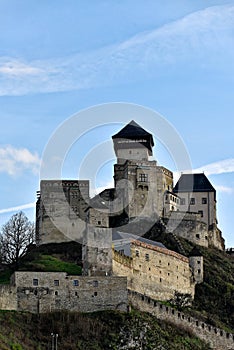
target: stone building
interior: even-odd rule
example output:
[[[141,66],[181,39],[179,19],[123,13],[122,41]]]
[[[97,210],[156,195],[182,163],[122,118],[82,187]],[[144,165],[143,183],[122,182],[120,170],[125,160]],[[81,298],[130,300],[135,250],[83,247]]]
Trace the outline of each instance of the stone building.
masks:
[[[40,191],[38,191],[38,196],[36,206],[36,240],[37,244],[43,244],[57,242],[55,243],[70,241],[74,240],[78,241],[82,241],[83,232],[85,228],[86,210],[89,203],[89,180],[42,180],[40,184]]]
[[[173,298],[176,291],[184,294],[187,293],[194,297],[195,289],[195,284],[203,282],[203,259],[200,252],[197,250],[192,251],[189,258],[168,249],[160,243],[143,238],[118,232],[117,236],[115,233],[113,260],[113,271],[115,275],[127,276],[128,282],[128,289],[142,294],[158,300],[168,300]]]
[[[90,312],[109,309],[116,310],[127,311],[127,282],[125,277],[111,276],[107,277],[99,276],[92,276],[88,277],[80,276],[69,276],[63,272],[31,272],[17,271],[12,276],[10,285],[0,285],[0,309],[22,311],[26,311],[34,313],[39,313],[68,310],[69,311]]]
[[[158,165],[156,160],[152,160],[154,142],[152,134],[145,130],[134,121],[133,120],[112,137],[117,161],[114,167],[114,188],[104,190],[97,196],[91,199],[89,197],[89,180],[42,180],[37,202],[36,219],[37,244],[72,240],[81,241],[85,231],[85,220],[96,227],[113,227],[117,225],[130,222],[137,218],[150,218],[154,220],[161,218],[167,226],[167,231],[172,232],[200,245],[208,247],[213,246],[224,251],[224,242],[221,232],[217,226],[216,203],[216,191],[204,174],[182,174],[175,187],[173,181],[173,174],[170,170]]]

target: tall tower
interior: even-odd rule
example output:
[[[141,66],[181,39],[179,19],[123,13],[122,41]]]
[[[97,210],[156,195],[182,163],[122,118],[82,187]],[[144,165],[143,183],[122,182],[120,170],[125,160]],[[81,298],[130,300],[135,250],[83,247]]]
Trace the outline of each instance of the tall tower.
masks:
[[[117,158],[117,162],[114,166],[114,176],[115,188],[122,190],[124,198],[124,210],[130,219],[131,218],[142,216],[148,217],[157,212],[157,196],[156,161],[152,161],[148,158],[152,155],[152,148],[154,145],[153,136],[132,120],[132,121],[111,138],[113,139],[115,153]]]

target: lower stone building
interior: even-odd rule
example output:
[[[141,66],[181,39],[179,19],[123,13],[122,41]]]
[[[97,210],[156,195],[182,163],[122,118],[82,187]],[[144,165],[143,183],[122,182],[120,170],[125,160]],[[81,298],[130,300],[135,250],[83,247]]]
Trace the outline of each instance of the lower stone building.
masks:
[[[192,252],[191,257],[188,258],[182,255],[168,249],[159,243],[142,238],[132,239],[127,243],[127,238],[123,239],[123,245],[120,244],[120,240],[114,242],[115,249],[113,255],[113,274],[120,276],[126,276],[128,281],[128,289],[129,289],[158,300],[168,300],[173,298],[176,291],[185,294],[191,294],[191,297],[194,298],[196,283],[201,283],[203,280],[203,258],[198,250]]]
[[[127,311],[128,302],[127,289],[127,281],[125,277],[111,276],[106,277],[100,276],[91,277],[77,276],[70,276],[63,272],[31,272],[17,271],[12,275],[10,285],[0,286],[0,309],[22,311],[26,311],[34,313],[41,313],[68,310],[66,311],[90,312],[110,309],[115,310]]]

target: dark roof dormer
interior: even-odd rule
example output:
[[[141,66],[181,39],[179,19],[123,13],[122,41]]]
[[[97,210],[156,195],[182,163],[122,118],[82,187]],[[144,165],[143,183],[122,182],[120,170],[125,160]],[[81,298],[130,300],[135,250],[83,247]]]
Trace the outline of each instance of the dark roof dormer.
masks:
[[[118,149],[123,148],[137,148],[140,146],[146,147],[149,151],[149,155],[152,155],[152,148],[154,145],[153,136],[139,125],[133,120],[128,124],[116,134],[112,136],[112,140],[113,138],[115,153]]]

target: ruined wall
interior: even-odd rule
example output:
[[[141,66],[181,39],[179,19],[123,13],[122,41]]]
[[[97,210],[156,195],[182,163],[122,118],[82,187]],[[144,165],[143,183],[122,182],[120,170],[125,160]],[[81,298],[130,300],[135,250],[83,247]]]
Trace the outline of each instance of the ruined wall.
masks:
[[[128,302],[127,287],[127,279],[123,277],[110,276],[106,277],[97,276],[99,277],[68,276],[64,273],[22,272],[16,272],[12,281],[11,289],[16,291],[13,297],[12,295],[11,309],[22,311],[28,311],[34,313],[38,313],[49,312],[59,310],[64,310],[86,312],[90,312],[109,309],[127,311]],[[0,305],[2,309],[7,309],[7,303],[2,301]]]
[[[142,311],[147,312],[155,316],[159,319],[165,320],[174,324],[178,327],[180,327],[191,332],[198,337],[202,339],[210,345],[212,349],[217,350],[234,350],[234,335],[226,332],[213,326],[207,324],[181,312],[160,303],[148,297],[141,294],[135,292],[129,291],[129,302],[136,308]]]
[[[83,180],[79,181],[75,180],[41,180],[40,193],[37,203],[36,214],[36,230],[37,244],[65,242],[73,240],[80,241],[82,240],[82,235],[85,228],[85,216],[86,218],[85,209],[87,208],[89,199],[89,181]]]
[[[113,274],[121,276],[126,276],[128,279],[128,288],[160,300],[167,300],[173,298],[175,290],[176,290],[182,293],[190,293],[194,298],[194,288],[195,286],[192,273],[189,264],[189,260],[185,257],[172,251],[158,247],[153,247],[141,242],[134,242],[131,247],[131,254],[132,258],[122,256],[118,252],[114,252],[113,261]]]
[[[0,285],[0,309],[5,310],[16,310],[17,308],[17,307],[16,288],[14,286],[10,285]]]

